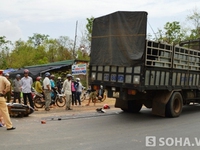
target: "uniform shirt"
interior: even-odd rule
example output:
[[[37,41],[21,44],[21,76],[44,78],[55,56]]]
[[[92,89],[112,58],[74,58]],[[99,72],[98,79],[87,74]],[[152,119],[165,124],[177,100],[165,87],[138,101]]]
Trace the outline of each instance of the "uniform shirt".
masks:
[[[22,85],[22,92],[25,93],[31,93],[31,89],[33,82],[32,78],[29,76],[28,77],[24,77],[21,79]]]
[[[21,88],[22,84],[21,79],[19,80],[15,79],[14,81],[13,79],[13,88],[14,92],[21,92]]]
[[[72,95],[71,86],[71,79],[70,81],[67,79],[66,79],[63,84],[63,90],[64,94],[71,95]]]
[[[4,94],[8,92],[10,89],[10,87],[11,83],[4,77],[0,75],[0,92],[2,95],[4,90]]]
[[[50,79],[48,77],[44,77],[46,78],[43,80],[43,85],[45,90],[49,90],[48,89],[47,85],[49,85],[50,91],[51,89]]]

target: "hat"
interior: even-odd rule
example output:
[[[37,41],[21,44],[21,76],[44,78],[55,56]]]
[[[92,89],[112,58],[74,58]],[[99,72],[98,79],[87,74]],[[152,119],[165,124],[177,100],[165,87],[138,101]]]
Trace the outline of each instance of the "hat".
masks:
[[[17,73],[16,78],[21,77],[21,76],[22,75],[18,74]]]
[[[67,77],[72,77],[72,75],[71,74],[67,74]]]
[[[0,74],[3,74],[3,71],[5,70],[0,70]]]

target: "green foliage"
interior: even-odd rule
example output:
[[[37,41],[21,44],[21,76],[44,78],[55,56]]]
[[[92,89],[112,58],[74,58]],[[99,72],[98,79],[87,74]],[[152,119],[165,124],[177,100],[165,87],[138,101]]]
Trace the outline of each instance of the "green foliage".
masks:
[[[11,41],[5,39],[7,38],[5,36],[1,36],[3,37],[0,37],[0,67],[1,69],[5,69],[9,67],[8,64],[8,63],[10,60],[10,48],[12,45]]]
[[[77,59],[80,60],[85,60],[89,61],[90,59],[89,55],[88,54],[88,53],[83,50],[82,52],[82,50],[78,50],[77,53]]]
[[[93,25],[94,17],[89,17],[91,18],[86,18],[87,22],[86,26],[87,32],[87,38],[90,42],[91,41],[92,33],[92,29]]]
[[[160,41],[165,42],[171,44],[178,44],[183,38],[184,40],[184,31],[182,30],[181,29],[180,23],[176,21],[172,22],[167,22],[164,26],[164,31],[163,31],[159,29],[157,33],[157,38],[158,36],[157,40]]]
[[[7,68],[21,68],[25,66],[44,64],[52,62],[65,60],[72,59],[71,49],[72,41],[67,37],[62,36],[58,39],[50,39],[48,35],[34,34],[33,37],[29,37],[29,41],[25,41],[19,40],[14,43],[14,48],[9,53],[9,49],[5,49],[5,48],[1,50],[1,55],[5,59],[1,59],[0,67],[4,69]],[[9,43],[5,40],[5,36],[0,38],[1,43],[1,47],[7,43]]]
[[[190,30],[190,34],[186,37],[186,39],[191,40],[200,38],[200,12],[198,12],[198,9],[194,9],[192,13],[192,14],[187,16],[187,20],[189,21],[191,25],[193,25],[194,28]]]
[[[36,33],[34,33],[34,34],[31,38],[30,36],[28,42],[32,43],[35,47],[36,47],[42,44],[47,40],[48,40],[49,35],[40,34]]]

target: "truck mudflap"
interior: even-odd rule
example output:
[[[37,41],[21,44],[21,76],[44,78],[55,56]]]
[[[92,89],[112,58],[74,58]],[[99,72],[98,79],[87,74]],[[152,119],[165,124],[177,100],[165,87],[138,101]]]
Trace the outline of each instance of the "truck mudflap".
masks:
[[[160,116],[165,117],[166,107],[167,102],[168,102],[172,95],[174,91],[180,91],[182,90],[177,90],[169,91],[165,90],[167,91],[161,91],[157,93],[153,100],[152,110],[152,114]]]
[[[127,101],[123,100],[116,99],[115,104],[116,109],[117,108],[121,108],[122,110],[125,109],[123,110],[128,109],[128,105]]]

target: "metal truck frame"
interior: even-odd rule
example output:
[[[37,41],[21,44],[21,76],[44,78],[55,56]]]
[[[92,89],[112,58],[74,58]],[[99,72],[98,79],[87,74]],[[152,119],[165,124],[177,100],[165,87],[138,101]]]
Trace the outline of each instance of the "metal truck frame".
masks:
[[[95,44],[92,45],[91,54],[90,71],[89,78],[90,84],[93,90],[98,90],[99,86],[103,85],[107,92],[107,96],[111,98],[116,98],[115,107],[121,108],[123,110],[129,112],[139,112],[144,104],[148,108],[152,108],[152,113],[156,115],[162,116],[173,117],[178,117],[182,111],[183,105],[188,105],[192,102],[193,103],[200,103],[200,82],[200,77],[199,73],[200,69],[200,51],[191,49],[177,45],[172,45],[164,43],[146,40],[142,50],[142,55],[140,59],[135,60],[136,63],[129,65],[117,65],[104,61],[98,64],[93,59],[94,55],[93,51],[95,51]],[[96,36],[94,35],[95,40],[97,40]]]

